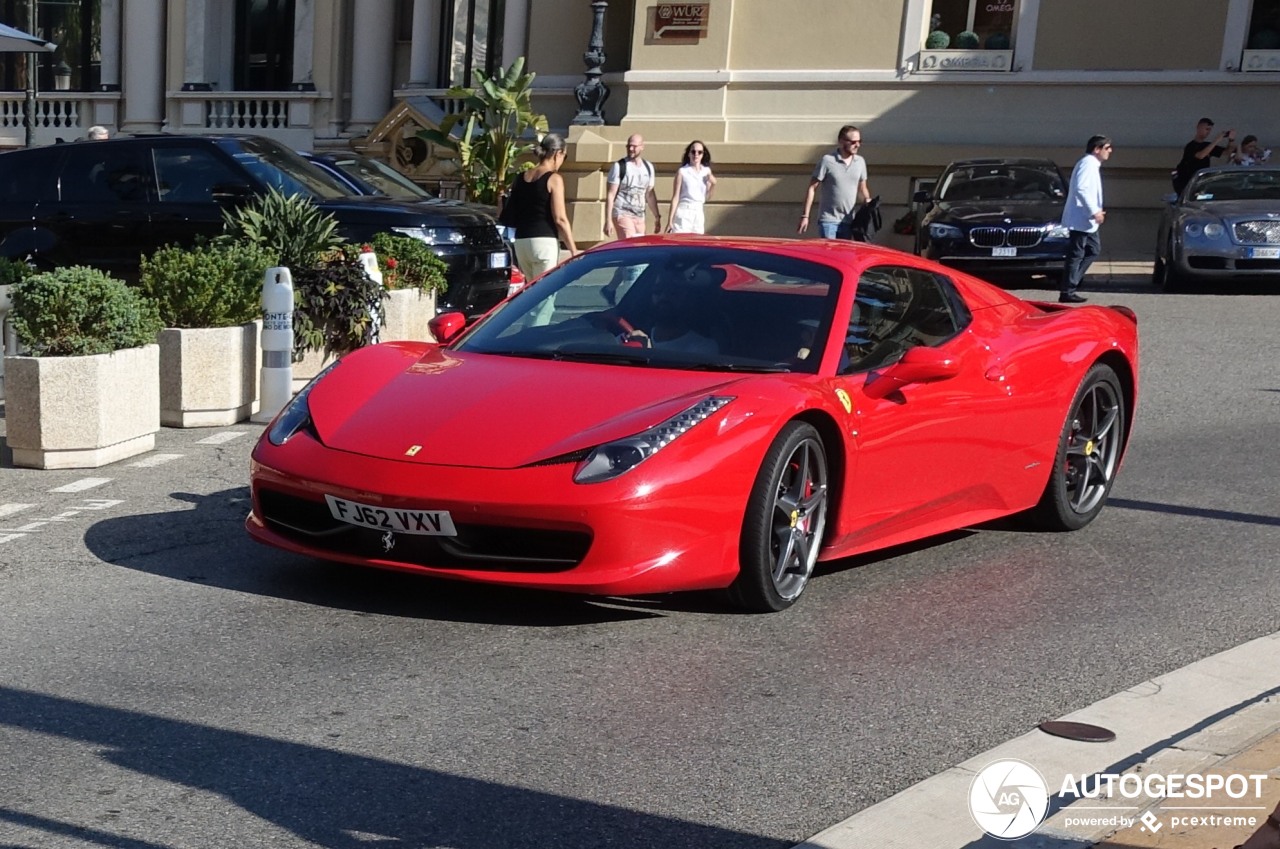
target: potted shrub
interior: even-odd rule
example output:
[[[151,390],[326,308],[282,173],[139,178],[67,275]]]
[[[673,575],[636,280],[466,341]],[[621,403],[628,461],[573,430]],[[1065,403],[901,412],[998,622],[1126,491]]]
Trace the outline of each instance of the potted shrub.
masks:
[[[157,305],[134,289],[98,270],[76,265],[29,277],[13,287],[12,322],[21,345],[31,355],[5,357],[7,442],[15,465],[34,468],[93,468],[153,449],[159,425],[158,346],[154,343],[161,326]]]
[[[348,248],[337,248],[323,255],[317,263],[293,272],[295,301],[294,324],[294,358],[296,363],[306,351],[320,351],[328,358],[339,357],[357,348],[377,342],[378,320],[386,294],[385,288],[369,276],[356,251]]]
[[[16,341],[13,337],[12,330],[8,323],[8,314],[12,306],[12,290],[14,285],[35,272],[23,261],[0,257],[0,399],[4,399],[4,385],[3,354],[16,352]]]
[[[201,245],[188,249],[169,245],[141,260],[139,290],[157,303],[164,327],[158,337],[160,364],[160,413],[162,425],[178,427],[223,426],[247,419],[253,412],[258,394],[260,316],[264,270],[278,264],[277,258],[266,249],[245,241]]]
[[[436,295],[447,287],[447,266],[426,244],[416,238],[388,233],[378,233],[369,246],[379,259],[386,296],[379,339],[383,341],[398,340],[434,340],[428,324],[436,312]]]
[[[303,296],[299,288],[299,279],[306,279],[308,270],[328,260],[321,260],[341,247],[344,241],[337,233],[337,221],[331,214],[319,209],[311,199],[300,195],[289,195],[274,190],[243,205],[223,212],[225,234],[219,239],[219,243],[239,243],[253,245],[276,257],[278,265],[289,268],[294,280],[295,312],[294,379],[305,380],[319,373],[332,357],[332,351],[325,351],[323,335],[311,332],[315,323],[311,314],[299,311]],[[308,308],[315,311],[320,305],[311,297]]]

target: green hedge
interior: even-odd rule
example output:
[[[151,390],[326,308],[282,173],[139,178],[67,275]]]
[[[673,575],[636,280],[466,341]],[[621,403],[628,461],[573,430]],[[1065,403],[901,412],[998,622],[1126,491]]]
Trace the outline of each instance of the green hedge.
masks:
[[[157,304],[133,288],[99,270],[83,266],[71,266],[29,277],[14,287],[11,317],[18,338],[34,356],[76,356],[100,354],[154,343],[162,326]]]

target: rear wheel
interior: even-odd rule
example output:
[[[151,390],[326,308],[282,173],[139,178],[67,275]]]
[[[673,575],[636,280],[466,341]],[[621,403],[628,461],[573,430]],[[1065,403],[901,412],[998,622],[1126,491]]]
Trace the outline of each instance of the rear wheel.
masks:
[[[1042,498],[1032,514],[1037,524],[1049,530],[1074,530],[1084,527],[1096,517],[1103,507],[1110,491],[1123,453],[1127,412],[1118,377],[1110,366],[1099,364],[1092,367],[1076,392],[1061,432],[1052,472]]]
[[[730,588],[730,597],[738,606],[754,612],[775,612],[787,608],[801,595],[815,566],[825,531],[828,505],[828,468],[824,446],[817,432],[810,424],[791,421],[777,436],[767,453],[752,489],[740,539],[740,574]]]

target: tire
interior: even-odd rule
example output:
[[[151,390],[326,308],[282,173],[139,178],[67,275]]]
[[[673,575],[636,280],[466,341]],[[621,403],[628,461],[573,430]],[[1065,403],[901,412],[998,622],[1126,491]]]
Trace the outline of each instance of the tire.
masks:
[[[1172,265],[1173,253],[1172,243],[1170,244],[1165,257],[1156,256],[1153,271],[1153,282],[1161,290],[1167,293],[1173,293],[1184,291],[1187,287],[1186,282],[1180,273]]]
[[[1033,522],[1047,530],[1060,531],[1077,530],[1090,523],[1102,510],[1110,491],[1123,454],[1127,415],[1126,403],[1116,372],[1108,365],[1096,364],[1090,369],[1076,392],[1060,434],[1052,472],[1040,501],[1032,512]]]
[[[825,531],[828,506],[828,466],[825,450],[818,432],[808,423],[792,422],[785,426],[771,444],[752,487],[740,539],[740,572],[728,591],[731,601],[738,607],[753,612],[776,612],[787,608],[796,601],[804,589],[815,566]]]

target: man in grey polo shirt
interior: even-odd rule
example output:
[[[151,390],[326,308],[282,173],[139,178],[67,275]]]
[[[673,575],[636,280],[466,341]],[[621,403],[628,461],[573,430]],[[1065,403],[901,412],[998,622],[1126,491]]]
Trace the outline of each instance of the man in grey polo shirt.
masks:
[[[810,213],[816,191],[821,186],[819,225],[824,238],[850,238],[852,214],[860,198],[865,203],[872,199],[867,183],[867,169],[865,161],[857,152],[861,143],[860,131],[853,125],[844,125],[837,134],[838,145],[835,151],[824,155],[813,171],[804,202],[804,209],[797,233],[802,235],[808,230]]]

